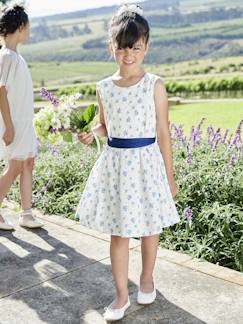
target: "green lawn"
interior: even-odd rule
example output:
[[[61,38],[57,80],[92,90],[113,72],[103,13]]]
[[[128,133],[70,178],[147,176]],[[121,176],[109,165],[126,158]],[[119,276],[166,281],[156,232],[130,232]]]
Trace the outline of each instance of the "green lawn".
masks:
[[[178,126],[183,123],[186,134],[189,134],[192,126],[198,124],[200,120],[204,117],[206,118],[205,125],[206,127],[211,124],[215,127],[220,127],[224,129],[230,129],[231,132],[235,132],[236,129],[239,124],[240,120],[243,119],[243,99],[242,102],[230,101],[225,101],[213,103],[198,103],[178,105],[170,107],[169,116],[170,121],[175,123]],[[50,102],[42,101],[35,101],[35,108],[38,108],[47,106],[51,106]],[[80,103],[81,106],[86,106],[92,103],[96,103],[96,101],[81,100]]]
[[[49,87],[53,86],[70,85],[77,83],[91,82],[95,82],[115,72],[117,67],[115,63],[107,62],[48,62],[46,63],[42,62],[37,63],[30,63],[29,66],[32,76],[35,88],[37,88],[44,84],[45,86]]]
[[[235,131],[241,119],[243,119],[243,99],[242,102],[226,101],[218,102],[187,104],[183,105],[179,105],[170,107],[170,120],[178,125],[182,123],[187,134],[189,133],[193,125],[197,125],[201,118],[205,117],[207,119],[204,126],[212,125],[216,127],[221,127],[224,129],[229,129],[233,132]]]

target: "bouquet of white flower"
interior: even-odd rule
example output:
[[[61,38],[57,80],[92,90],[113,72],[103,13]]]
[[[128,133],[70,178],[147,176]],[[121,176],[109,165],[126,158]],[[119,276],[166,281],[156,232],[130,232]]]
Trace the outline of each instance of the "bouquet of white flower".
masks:
[[[90,131],[93,125],[94,119],[96,115],[97,109],[94,104],[89,105],[84,111],[80,111],[78,102],[82,96],[79,94],[77,94],[60,98],[60,100],[55,97],[52,93],[48,91],[43,87],[41,90],[41,96],[51,101],[52,105],[51,107],[46,107],[42,109],[35,115],[34,124],[35,128],[38,138],[42,141],[47,141],[53,144],[61,143],[63,140],[70,142],[73,140],[73,134],[88,131]],[[94,133],[95,140],[99,151],[100,149],[99,140]]]

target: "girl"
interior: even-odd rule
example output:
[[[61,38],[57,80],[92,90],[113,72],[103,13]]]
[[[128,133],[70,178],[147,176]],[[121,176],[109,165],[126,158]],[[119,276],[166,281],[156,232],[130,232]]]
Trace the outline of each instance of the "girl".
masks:
[[[37,142],[32,122],[34,116],[32,80],[26,63],[22,56],[17,52],[17,46],[27,41],[29,34],[29,23],[28,16],[25,11],[24,7],[17,5],[3,9],[0,21],[0,34],[3,38],[3,46],[0,51],[0,152],[0,157],[8,161],[7,166],[0,180],[0,207],[15,178],[20,175],[20,185],[21,203],[23,210],[20,216],[19,225],[32,228],[40,227],[44,225],[36,220],[31,211],[32,185],[32,174],[34,162],[34,158],[37,152]],[[0,213],[0,229],[5,230],[13,230],[13,225],[5,221]]]
[[[149,24],[143,16],[141,8],[135,5],[123,5],[111,20],[109,41],[111,50],[120,69],[115,74],[97,83],[97,93],[100,112],[100,123],[90,133],[80,133],[79,140],[86,145],[92,143],[94,136],[94,132],[99,135],[108,137],[108,144],[95,164],[88,179],[77,210],[77,215],[80,219],[81,224],[100,231],[111,234],[110,256],[117,294],[116,298],[106,309],[104,316],[106,320],[117,320],[123,318],[125,311],[130,305],[128,293],[128,269],[129,237],[141,237],[142,257],[142,269],[137,299],[138,304],[150,304],[156,299],[156,292],[153,279],[153,272],[159,240],[159,235],[163,227],[170,226],[180,221],[173,199],[177,192],[177,187],[174,179],[172,157],[172,153],[168,123],[168,102],[164,84],[158,76],[145,72],[142,65],[149,46]]]

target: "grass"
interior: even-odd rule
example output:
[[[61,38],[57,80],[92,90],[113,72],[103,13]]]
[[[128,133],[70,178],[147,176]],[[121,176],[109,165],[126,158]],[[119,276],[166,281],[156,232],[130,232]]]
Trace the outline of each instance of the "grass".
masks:
[[[236,129],[239,124],[240,120],[243,119],[243,102],[238,101],[234,101],[226,100],[228,101],[210,102],[206,102],[187,104],[178,105],[170,107],[169,116],[170,121],[175,123],[177,125],[183,124],[186,134],[189,134],[192,126],[198,124],[200,120],[204,117],[206,117],[205,126],[213,125],[215,127],[220,127],[224,129],[228,128],[231,132],[235,132]],[[35,101],[35,108],[51,106],[50,102],[42,101]],[[96,99],[92,100],[81,100],[80,103],[81,106],[87,106],[92,103],[96,103]]]
[[[39,100],[35,101],[34,106],[36,110],[37,108],[37,110],[41,108],[50,107],[48,108],[52,107],[52,104],[48,101],[37,101]],[[80,100],[80,106],[85,107],[91,104],[96,104],[96,100]]]
[[[43,85],[48,86],[70,85],[76,83],[91,82],[95,82],[115,72],[117,68],[116,62],[115,64],[111,58],[111,62],[54,62],[56,61],[48,62],[36,62],[29,63],[29,65],[35,87],[39,87]],[[243,57],[228,57],[230,58],[218,59],[212,59],[182,62],[175,64],[146,64],[145,69],[149,72],[154,73],[162,76],[168,79],[181,79],[210,78],[220,76],[224,77],[242,76],[243,72],[243,67],[239,67],[240,65],[243,66]],[[208,66],[213,66],[212,73],[203,73],[203,69]],[[236,64],[239,68],[238,71],[231,71],[229,67],[230,64]],[[225,73],[221,73],[222,67],[226,67]],[[201,73],[199,74],[193,75],[195,70]]]
[[[57,86],[62,85],[73,84],[79,82],[95,82],[115,72],[116,68],[116,64],[111,62],[59,62],[40,62],[38,63],[30,63],[29,65],[35,87],[41,87],[44,82],[44,86]]]
[[[206,127],[211,124],[215,127],[221,127],[224,129],[228,129],[234,133],[241,119],[243,119],[243,99],[242,102],[226,101],[218,102],[187,104],[175,106],[170,107],[170,120],[178,125],[181,124],[185,125],[184,129],[188,135],[192,126],[198,124],[200,120],[204,117],[207,119],[205,123]]]

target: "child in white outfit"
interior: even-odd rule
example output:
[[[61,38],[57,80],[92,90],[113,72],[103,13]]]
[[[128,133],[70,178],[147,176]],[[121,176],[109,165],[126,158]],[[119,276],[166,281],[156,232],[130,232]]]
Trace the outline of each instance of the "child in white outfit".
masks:
[[[7,164],[3,174],[0,180],[0,207],[15,178],[20,175],[20,184],[21,202],[23,210],[19,220],[20,225],[31,228],[37,228],[43,226],[32,214],[31,208],[32,192],[32,174],[34,163],[34,159],[37,153],[37,141],[33,126],[34,108],[32,79],[26,63],[22,56],[18,53],[17,48],[18,44],[23,43],[28,39],[29,33],[29,23],[28,16],[22,6],[16,5],[4,8],[0,20],[0,34],[3,38],[4,45],[0,51],[0,159],[4,159]],[[13,225],[5,220],[0,213],[0,229],[5,230],[13,230]]]

